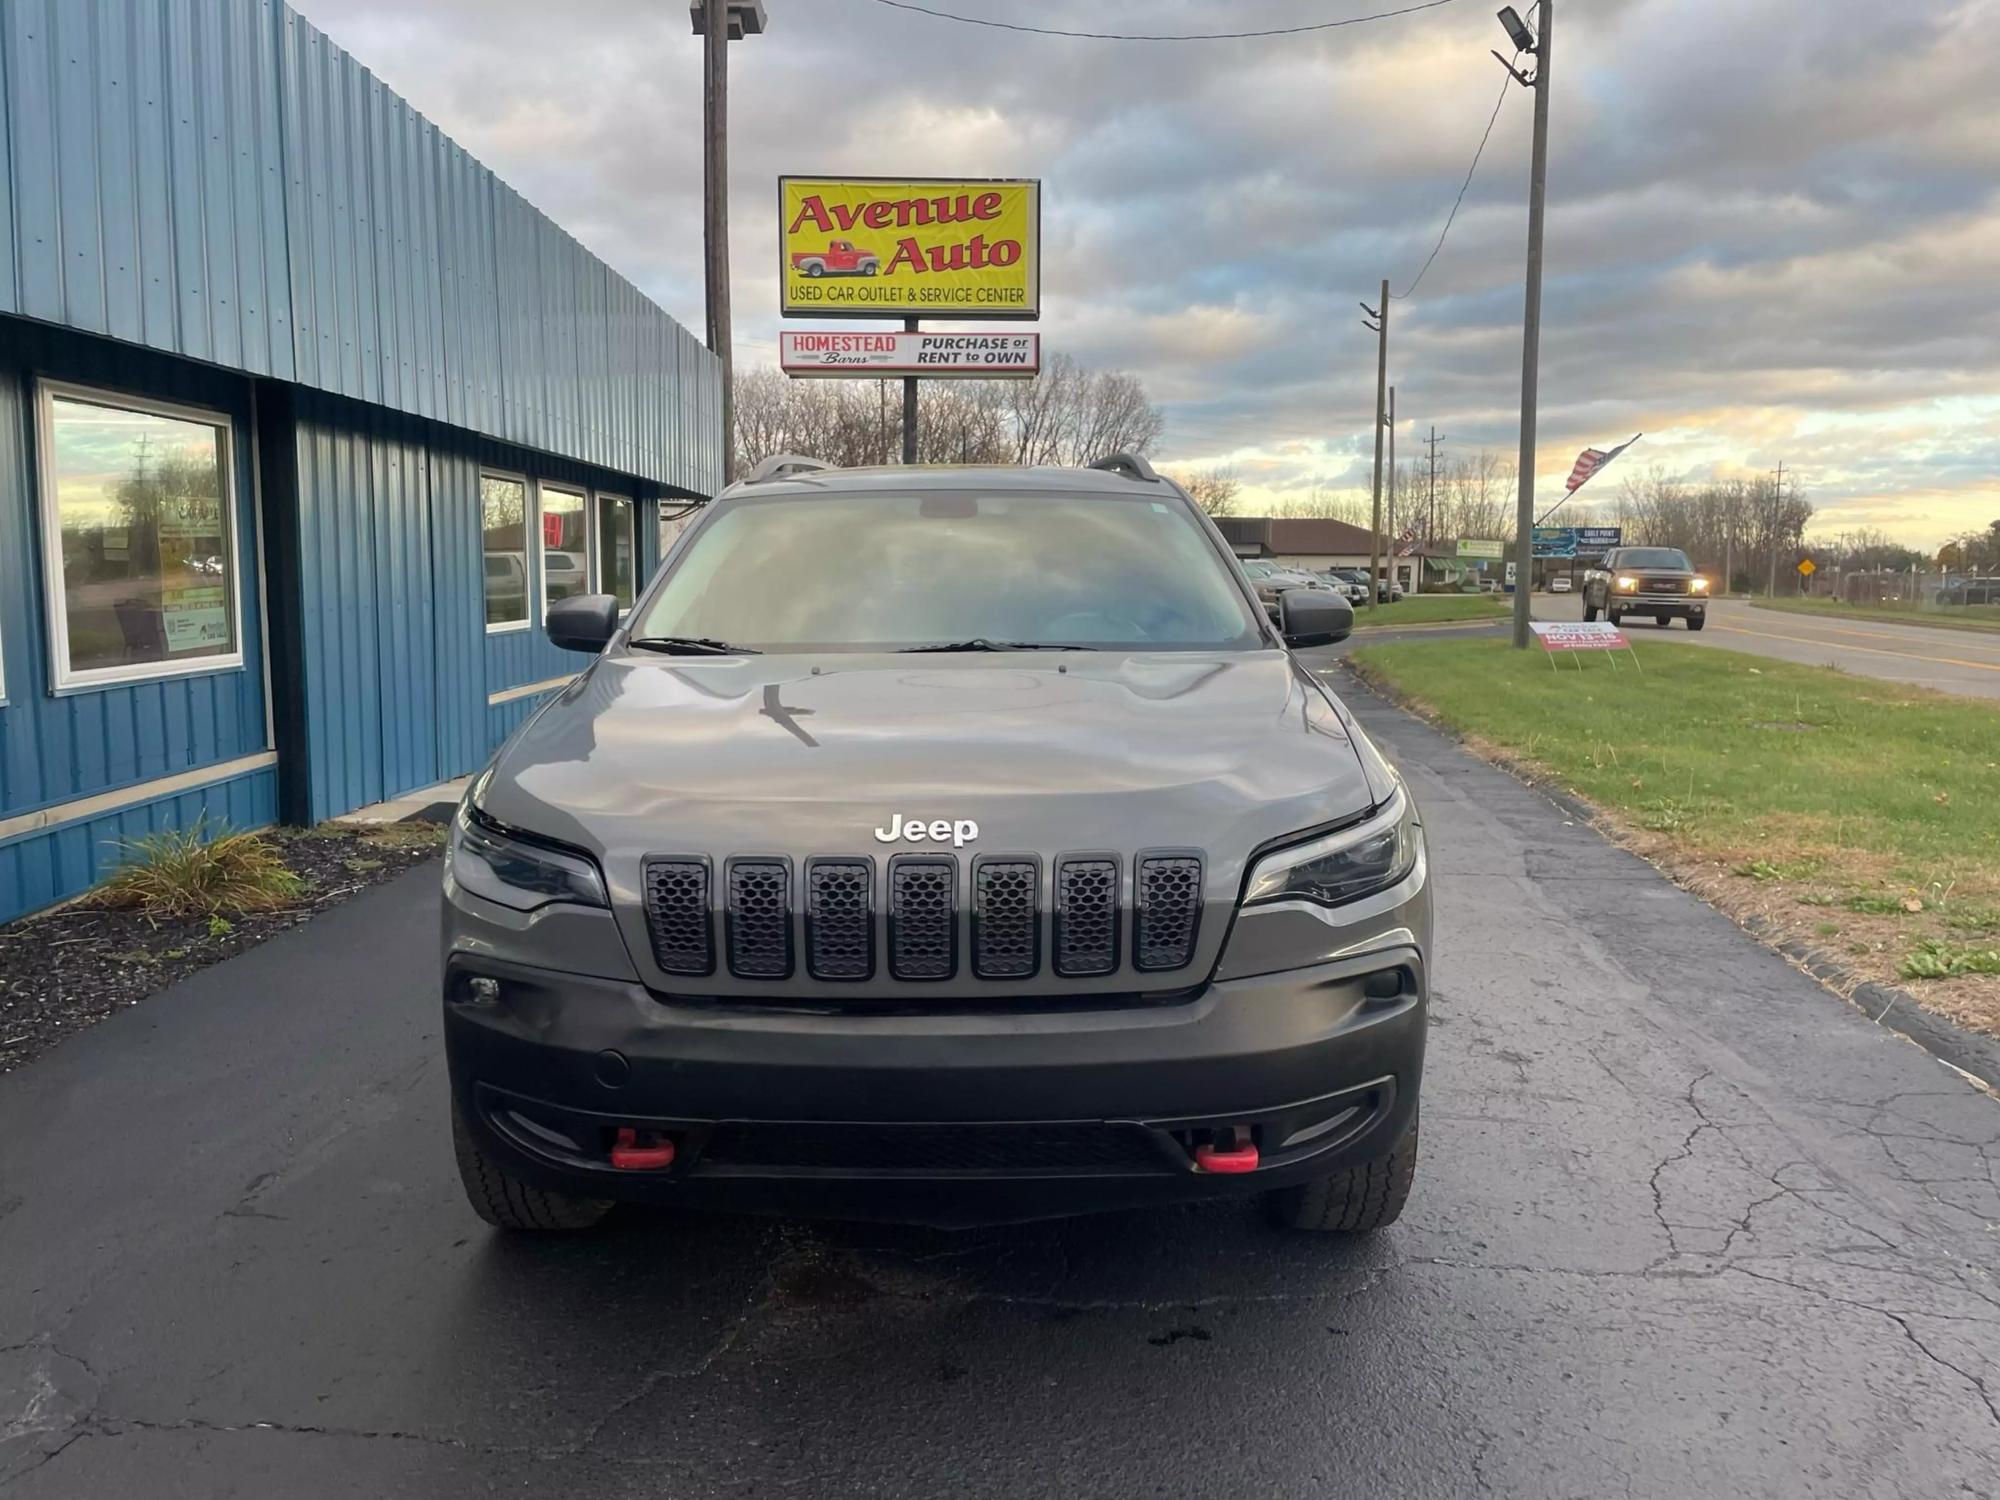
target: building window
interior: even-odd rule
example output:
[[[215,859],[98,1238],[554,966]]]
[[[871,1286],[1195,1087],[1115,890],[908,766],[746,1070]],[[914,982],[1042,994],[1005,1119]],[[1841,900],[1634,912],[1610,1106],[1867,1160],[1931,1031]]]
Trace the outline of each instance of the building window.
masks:
[[[545,606],[571,596],[589,592],[589,550],[587,534],[588,514],[583,493],[544,484],[541,488],[541,552]]]
[[[60,691],[242,666],[231,427],[227,416],[47,383],[40,387],[42,522],[54,687]]]
[[[485,618],[488,631],[520,629],[528,625],[528,490],[524,478],[491,473],[481,473],[480,489],[485,581]]]
[[[621,614],[634,603],[636,570],[634,512],[630,498],[600,493],[597,497],[597,588],[616,597]]]

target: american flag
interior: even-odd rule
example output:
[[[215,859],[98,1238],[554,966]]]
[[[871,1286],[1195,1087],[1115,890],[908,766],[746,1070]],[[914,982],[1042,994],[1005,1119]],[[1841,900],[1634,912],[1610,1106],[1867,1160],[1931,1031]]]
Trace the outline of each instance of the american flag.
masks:
[[[1578,456],[1566,484],[1566,491],[1573,492],[1584,484],[1598,471],[1635,442],[1641,434],[1635,434],[1634,438],[1606,452],[1592,448],[1586,448]]]

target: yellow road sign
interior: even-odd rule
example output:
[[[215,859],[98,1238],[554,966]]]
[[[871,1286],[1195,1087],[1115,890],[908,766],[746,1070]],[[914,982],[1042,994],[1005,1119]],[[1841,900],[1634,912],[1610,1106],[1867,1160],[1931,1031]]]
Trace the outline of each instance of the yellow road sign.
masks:
[[[1809,557],[1800,561],[1797,566],[1797,570],[1802,576],[1809,577],[1817,570],[1816,565]]]

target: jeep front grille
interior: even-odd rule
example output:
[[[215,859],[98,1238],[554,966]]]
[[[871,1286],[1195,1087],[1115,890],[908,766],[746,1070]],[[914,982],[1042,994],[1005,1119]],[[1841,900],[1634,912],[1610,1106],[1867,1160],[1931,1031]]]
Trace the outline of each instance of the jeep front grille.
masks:
[[[1153,856],[1140,859],[1135,878],[1135,927],[1133,958],[1135,966],[1148,972],[1184,967],[1192,956],[1201,908],[1201,863],[1193,856]]]
[[[951,978],[956,968],[956,863],[952,858],[899,857],[891,861],[889,928],[890,972],[900,980],[938,980]]]
[[[1039,880],[1038,866],[1030,860],[980,859],[973,868],[973,970],[980,978],[1017,978],[1035,975],[1040,965]]]
[[[1066,858],[1058,866],[1055,919],[1054,968],[1065,977],[1086,977],[1107,974],[1117,969],[1119,948],[1120,882],[1118,861],[1113,857]]]
[[[872,976],[874,965],[873,920],[873,865],[868,860],[814,859],[807,864],[807,969],[813,978],[824,980],[860,980]]]
[[[727,941],[729,969],[736,977],[770,979],[789,977],[792,967],[790,866],[782,859],[742,858],[730,860],[727,870]]]
[[[778,856],[737,856],[712,864],[707,858],[669,855],[647,858],[643,868],[643,902],[653,960],[669,976],[706,977],[721,969],[738,980],[779,982],[800,973],[814,981],[943,982],[960,974],[962,945],[970,974],[982,981],[1026,980],[1049,970],[1066,979],[1115,977],[1123,967],[1153,975],[1186,968],[1195,961],[1203,904],[1203,861],[1195,852],[1146,853],[1134,860],[1128,896],[1124,860],[1116,853],[1083,853],[1056,857],[1043,884],[1044,865],[1031,855],[980,856],[964,869],[958,856],[942,853],[895,855],[885,867],[863,855],[811,857],[798,867]]]
[[[705,976],[712,972],[714,965],[710,911],[710,870],[706,861],[694,859],[655,859],[646,861],[643,871],[644,899],[654,960],[662,971],[676,975]]]

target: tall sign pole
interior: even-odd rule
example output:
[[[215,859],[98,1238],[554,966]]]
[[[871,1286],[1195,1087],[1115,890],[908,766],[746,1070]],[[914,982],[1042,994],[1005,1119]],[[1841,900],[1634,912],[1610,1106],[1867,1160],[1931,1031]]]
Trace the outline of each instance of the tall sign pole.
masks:
[[[1552,25],[1555,0],[1540,0],[1540,28],[1533,45],[1536,66],[1532,84],[1534,104],[1522,365],[1520,439],[1518,465],[1516,564],[1512,643],[1515,649],[1526,650],[1531,645],[1529,580],[1532,576],[1539,336],[1541,316],[1543,251]]]
[[[1386,504],[1387,524],[1386,534],[1389,540],[1388,572],[1392,598],[1397,564],[1395,545],[1398,534],[1396,516],[1397,475],[1395,450],[1396,436],[1396,388],[1392,385],[1388,389],[1387,488],[1387,500]]]
[[[918,377],[910,376],[903,380],[902,464],[913,465],[918,462],[918,440],[919,410]],[[911,317],[905,319],[904,327],[906,332],[914,333],[920,331],[919,318]]]

